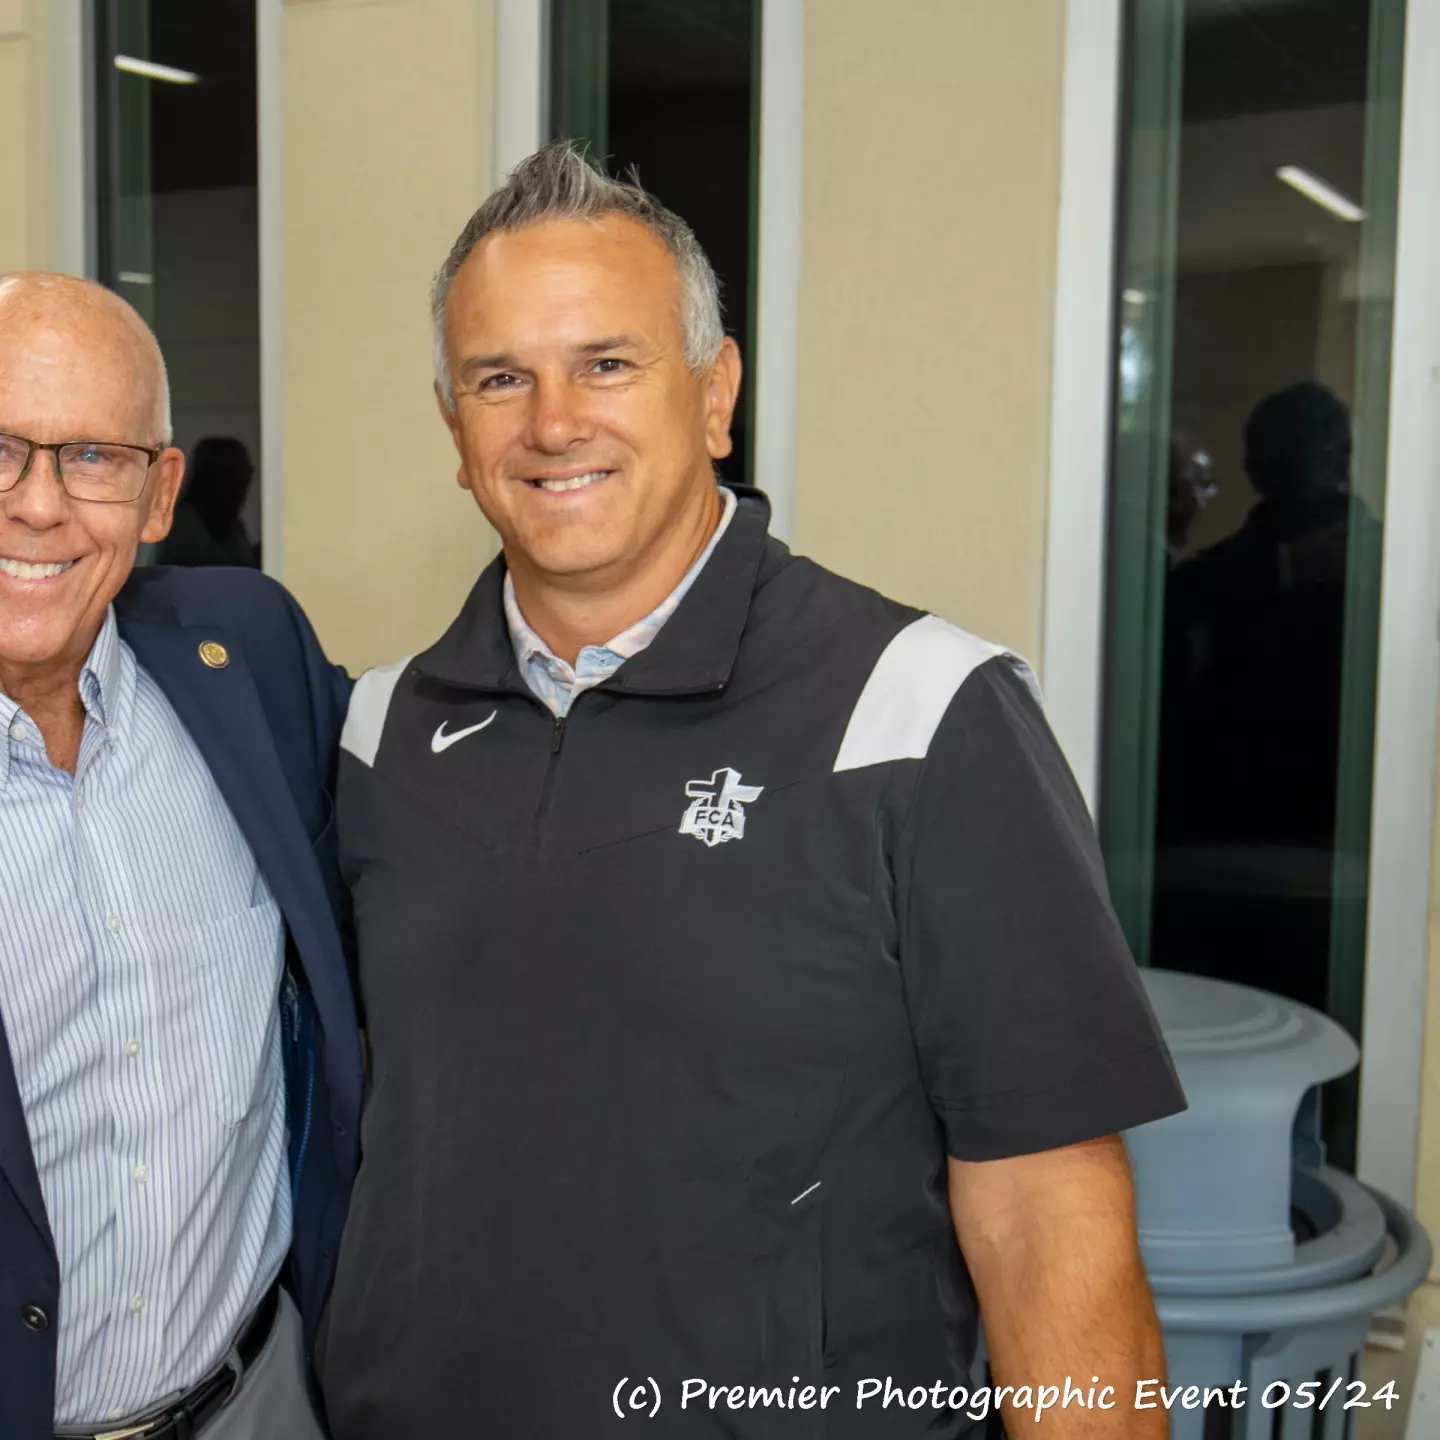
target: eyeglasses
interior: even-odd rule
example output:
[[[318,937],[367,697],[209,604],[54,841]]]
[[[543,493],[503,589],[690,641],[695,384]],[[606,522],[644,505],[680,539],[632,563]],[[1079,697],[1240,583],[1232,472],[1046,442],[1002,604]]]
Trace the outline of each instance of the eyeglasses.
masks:
[[[52,453],[58,478],[66,493],[75,499],[99,503],[132,503],[144,492],[150,469],[165,451],[164,444],[153,448],[85,440],[46,445],[22,437],[0,433],[0,494],[14,488],[26,477],[38,452]]]

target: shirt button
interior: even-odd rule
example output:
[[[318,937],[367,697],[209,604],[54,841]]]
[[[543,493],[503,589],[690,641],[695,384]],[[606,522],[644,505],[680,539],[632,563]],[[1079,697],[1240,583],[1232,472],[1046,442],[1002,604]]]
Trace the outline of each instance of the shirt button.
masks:
[[[112,914],[106,918],[105,924],[108,931],[112,934],[118,934],[121,929],[121,922],[118,916]]]
[[[144,1311],[146,1304],[146,1300],[143,1293],[137,1293],[132,1299],[130,1303],[130,1309],[134,1314],[139,1315]]]
[[[26,734],[24,725],[18,721],[11,724],[8,731],[10,739],[17,742],[24,740]]]
[[[132,1059],[139,1055],[141,1047],[137,1038],[131,1038],[126,1043],[124,1048],[126,1056]]]
[[[33,1305],[25,1305],[20,1312],[22,1321],[27,1328],[35,1332],[43,1332],[49,1329],[50,1321],[46,1312],[40,1307]]]
[[[147,1164],[141,1163],[134,1168],[134,1178],[138,1185],[145,1185],[150,1177],[150,1168]]]

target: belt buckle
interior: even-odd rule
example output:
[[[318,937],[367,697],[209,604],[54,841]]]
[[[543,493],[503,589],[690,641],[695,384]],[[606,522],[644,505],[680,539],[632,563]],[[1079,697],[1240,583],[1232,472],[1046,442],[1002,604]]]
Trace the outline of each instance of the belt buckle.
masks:
[[[177,1418],[176,1412],[187,1410],[183,1400],[175,1409],[138,1425],[95,1433],[92,1440],[140,1440],[144,1437],[157,1433]],[[243,1378],[244,1369],[237,1352],[233,1348],[212,1378],[218,1378],[226,1371],[230,1372],[231,1384],[221,1404],[221,1409],[232,1400]]]
[[[180,1413],[193,1415],[186,1401],[183,1399],[169,1411],[141,1424],[93,1433],[92,1440],[139,1440],[159,1432],[177,1419]],[[211,1381],[229,1372],[230,1383],[218,1408],[222,1409],[233,1400],[243,1381],[246,1369],[239,1353],[238,1338],[218,1368],[190,1392],[191,1397]]]

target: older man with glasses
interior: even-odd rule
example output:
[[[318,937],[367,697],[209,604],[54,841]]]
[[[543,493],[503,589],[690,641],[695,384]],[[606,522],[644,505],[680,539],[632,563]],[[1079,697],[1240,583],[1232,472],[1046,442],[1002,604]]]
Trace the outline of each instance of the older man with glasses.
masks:
[[[304,1349],[325,1293],[353,1170],[361,1060],[343,946],[331,816],[333,758],[350,682],[325,659],[303,616],[284,590],[251,570],[134,570],[138,547],[166,536],[185,464],[170,442],[167,385],[159,346],[139,315],[110,292],[64,276],[0,275],[0,1434],[8,1440],[77,1436],[156,1440],[310,1440],[321,1434],[308,1392]]]

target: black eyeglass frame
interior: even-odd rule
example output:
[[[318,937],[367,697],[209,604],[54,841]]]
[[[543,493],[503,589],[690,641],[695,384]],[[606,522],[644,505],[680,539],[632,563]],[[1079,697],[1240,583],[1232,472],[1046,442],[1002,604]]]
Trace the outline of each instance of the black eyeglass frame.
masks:
[[[141,498],[147,485],[151,469],[169,446],[163,443],[154,447],[145,447],[127,443],[85,439],[48,443],[37,442],[23,436],[0,431],[0,441],[8,440],[18,442],[27,447],[26,457],[14,481],[9,484],[0,484],[0,494],[4,494],[18,487],[28,477],[37,453],[48,452],[52,454],[56,475],[62,487],[70,498],[93,504],[134,504]],[[101,499],[86,495],[76,495],[66,484],[59,451],[78,446],[92,446],[129,451],[146,457],[145,472],[136,494],[123,500]]]

